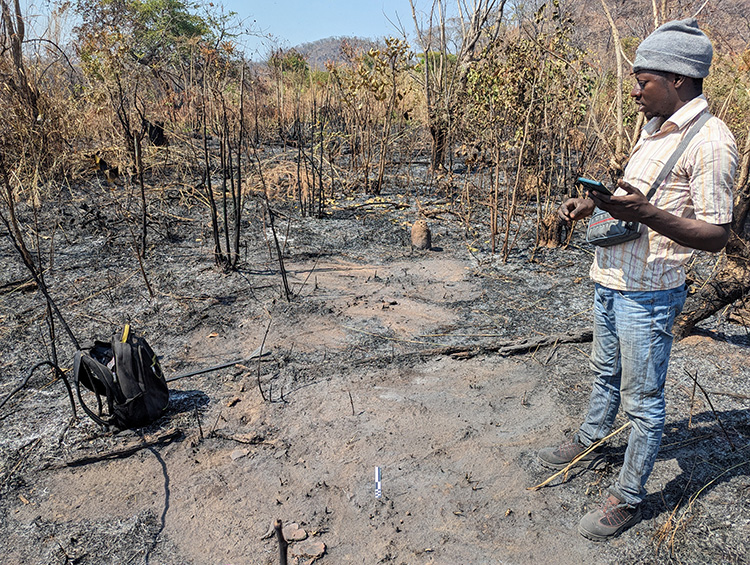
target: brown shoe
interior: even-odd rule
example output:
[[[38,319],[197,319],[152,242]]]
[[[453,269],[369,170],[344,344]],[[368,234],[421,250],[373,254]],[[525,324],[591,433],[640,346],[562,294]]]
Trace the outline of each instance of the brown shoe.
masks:
[[[609,494],[602,504],[596,509],[586,514],[581,520],[578,527],[579,533],[583,536],[593,541],[605,541],[618,535],[623,531],[639,522],[642,517],[640,505],[635,507],[629,506],[613,494]]]
[[[578,443],[577,436],[571,441],[566,442],[558,446],[544,448],[539,451],[537,456],[541,465],[549,469],[557,470],[562,469],[569,465],[569,463],[588,448]],[[595,469],[603,466],[606,461],[604,456],[599,450],[594,450],[583,457],[577,462],[575,466],[590,469]]]

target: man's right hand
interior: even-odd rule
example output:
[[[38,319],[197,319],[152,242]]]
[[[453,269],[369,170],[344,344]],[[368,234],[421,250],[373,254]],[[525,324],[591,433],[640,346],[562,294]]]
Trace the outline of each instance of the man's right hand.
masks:
[[[563,221],[569,224],[573,221],[579,220],[589,216],[593,213],[595,206],[594,201],[590,198],[570,198],[562,203],[558,211],[558,217]]]

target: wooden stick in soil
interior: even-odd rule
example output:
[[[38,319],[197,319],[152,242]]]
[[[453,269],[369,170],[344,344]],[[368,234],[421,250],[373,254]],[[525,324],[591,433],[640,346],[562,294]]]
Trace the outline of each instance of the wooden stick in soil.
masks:
[[[277,519],[274,524],[274,528],[279,545],[279,553],[280,565],[288,565],[287,556],[288,543],[283,534],[282,523],[281,519]]]
[[[211,166],[208,148],[208,112],[206,99],[208,95],[208,88],[205,75],[203,79],[202,106],[203,152],[205,171],[205,188],[210,207],[210,213],[214,246],[214,259],[216,266],[224,265],[224,258],[221,247],[221,241],[218,226],[218,213],[213,191],[211,180]]]
[[[698,381],[696,376],[692,375],[689,371],[685,370],[686,374],[692,379],[694,383],[701,391],[705,397],[710,407],[714,417],[721,428],[729,444],[732,451],[735,451],[736,449],[729,436],[724,426],[718,416],[715,410],[708,394],[702,386]]]
[[[231,258],[230,260],[232,268],[237,269],[238,267],[240,255],[240,239],[242,208],[243,203],[242,198],[242,150],[245,138],[245,126],[244,122],[245,118],[244,102],[245,80],[245,71],[246,65],[243,57],[240,78],[240,85],[239,126],[237,158],[236,191],[234,189],[235,185],[233,183],[234,226],[233,253],[229,253]],[[231,152],[230,154],[230,163],[231,161]]]
[[[77,418],[76,408],[72,389],[66,375],[59,368],[60,363],[58,358],[57,351],[56,335],[53,311],[49,302],[47,302],[45,319],[48,327],[50,342],[50,351],[52,359],[52,366],[57,373],[62,379],[68,392],[73,414],[73,418]],[[37,260],[37,264],[41,266],[43,265],[41,250],[42,246],[39,234],[40,234],[38,210],[34,205],[34,219],[36,227],[35,234],[36,238]],[[49,263],[51,268],[53,261],[52,250],[54,247],[54,231],[50,247],[50,259]],[[40,278],[44,281],[44,276],[43,269],[40,269]]]
[[[151,299],[153,299],[155,295],[148,278],[143,261],[144,256],[145,258],[145,253],[142,249],[139,253],[138,244],[135,235],[130,227],[131,236],[133,241],[133,249],[136,255],[137,261],[138,259],[139,268],[145,283]],[[145,242],[145,230],[143,236],[144,237],[143,242]]]
[[[133,139],[136,169],[137,177],[140,190],[142,211],[141,222],[141,248],[139,254],[139,260],[146,258],[147,235],[148,217],[148,208],[145,190],[142,155],[142,144],[141,146],[142,135],[134,134]],[[152,299],[153,295],[147,280],[147,284]]]
[[[528,487],[527,490],[537,490],[542,487],[545,486],[559,476],[568,472],[577,462],[602,444],[607,440],[613,437],[629,427],[632,423],[628,422],[616,430],[600,440],[594,443],[587,449],[576,457],[564,468],[557,472],[541,483],[533,487]]]
[[[263,401],[266,401],[266,398],[262,388],[260,377],[261,365],[261,361],[263,354],[263,349],[267,336],[269,332],[272,321],[273,320],[269,320],[261,345],[259,349],[258,363],[257,374],[257,382],[260,393]],[[269,401],[271,400],[269,392]]]
[[[204,441],[204,435],[201,421],[201,417],[197,401],[194,405],[194,414],[197,422],[199,434],[199,437],[200,441]]]
[[[59,369],[59,362],[57,353],[56,338],[56,334],[54,322],[54,315],[51,307],[48,302],[46,319],[50,337],[50,350],[52,358],[52,365],[54,369],[62,379],[66,387],[71,405],[74,419],[77,419],[77,414],[73,391],[65,373]]]
[[[230,229],[229,224],[227,192],[228,194],[227,181],[227,175],[231,176],[232,159],[231,154],[229,125],[224,97],[220,96],[222,111],[222,122],[219,135],[220,155],[220,169],[222,173],[222,205],[225,246],[228,257],[231,253],[230,238]],[[232,190],[234,190],[232,178]]]
[[[257,163],[259,176],[262,184],[265,205],[269,218],[269,223],[275,244],[285,295],[287,302],[291,302],[291,297],[286,270],[284,265],[283,254],[278,239],[275,226],[275,220],[274,213],[270,205],[270,201],[268,195],[268,191],[262,171],[262,166],[258,155],[256,146],[253,145],[254,156]]]
[[[693,379],[693,386],[690,401],[690,408],[688,425],[688,429],[691,428],[693,412],[695,399],[695,395],[697,383],[697,379]]]
[[[315,207],[316,181],[315,145],[315,129],[317,114],[317,98],[313,94],[313,101],[311,121],[310,153],[311,173],[311,182],[309,188],[308,213],[309,217],[313,215]]]

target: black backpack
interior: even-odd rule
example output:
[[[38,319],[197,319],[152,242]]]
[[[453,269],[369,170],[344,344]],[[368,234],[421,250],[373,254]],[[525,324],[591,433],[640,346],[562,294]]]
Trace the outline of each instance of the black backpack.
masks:
[[[106,426],[113,425],[121,429],[135,428],[145,426],[160,418],[168,406],[169,391],[156,355],[144,338],[135,335],[126,324],[121,336],[115,334],[110,342],[95,341],[93,347],[76,352],[74,359],[74,379],[80,404],[84,410],[95,422]],[[95,414],[84,402],[81,392],[81,385],[95,393],[97,398],[99,413]],[[108,416],[102,416],[101,396],[105,396],[107,400]]]

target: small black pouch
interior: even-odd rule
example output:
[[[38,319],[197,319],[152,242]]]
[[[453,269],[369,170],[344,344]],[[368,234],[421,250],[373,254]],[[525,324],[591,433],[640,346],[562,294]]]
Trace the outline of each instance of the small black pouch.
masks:
[[[613,218],[609,213],[603,210],[596,208],[588,224],[586,235],[587,242],[595,246],[606,247],[634,240],[641,236],[640,225],[638,222],[627,222]]]

